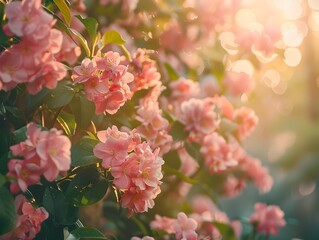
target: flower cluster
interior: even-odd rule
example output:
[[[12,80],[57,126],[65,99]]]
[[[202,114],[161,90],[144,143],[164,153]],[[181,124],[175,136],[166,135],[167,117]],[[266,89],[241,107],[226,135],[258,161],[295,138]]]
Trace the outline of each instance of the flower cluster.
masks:
[[[25,0],[21,2],[16,1],[8,4],[5,9],[5,13],[8,19],[8,23],[3,28],[7,35],[15,35],[21,38],[20,42],[11,46],[0,54],[0,90],[9,91],[18,84],[25,83],[29,93],[34,94],[38,92],[44,87],[51,89],[55,88],[58,81],[62,80],[66,75],[66,70],[63,65],[55,60],[55,54],[59,53],[62,45],[63,37],[61,32],[52,28],[55,22],[52,16],[43,10],[41,6],[41,0]]]
[[[71,77],[74,81],[74,83],[80,83],[84,85],[84,91],[88,99],[95,103],[95,110],[96,114],[101,114],[105,111],[110,114],[115,114],[121,106],[123,106],[126,101],[132,97],[132,93],[128,84],[134,81],[134,76],[127,71],[127,67],[120,64],[121,56],[116,52],[109,51],[102,57],[94,57],[93,59],[85,58],[79,66],[74,67],[73,72]]]
[[[164,162],[163,159],[158,156],[160,149],[152,150],[147,142],[141,142],[140,136],[133,130],[130,135],[129,133],[119,131],[116,126],[114,126],[104,131],[100,131],[98,135],[101,143],[97,144],[93,150],[96,157],[102,159],[102,165],[105,169],[109,169],[114,178],[113,182],[116,187],[123,192],[121,199],[122,207],[129,209],[129,214],[136,212],[144,212],[153,207],[155,198],[161,191],[159,187],[161,183],[160,181],[163,176],[161,170],[161,166]]]
[[[17,157],[23,157],[23,160],[17,159],[16,158],[12,159],[8,162],[8,167],[9,171],[7,175],[17,179],[17,182],[11,184],[10,189],[13,193],[18,193],[21,189],[24,193],[28,186],[38,183],[42,174],[48,181],[54,181],[57,177],[60,171],[65,171],[69,170],[71,162],[71,158],[70,154],[71,144],[70,140],[59,131],[53,128],[48,131],[43,131],[33,123],[27,124],[26,140],[10,147],[13,154]]]
[[[140,104],[138,109],[136,118],[141,124],[137,129],[138,133],[143,137],[148,140],[150,146],[154,149],[159,147],[160,151],[160,156],[167,152],[171,149],[173,140],[172,136],[168,134],[169,128],[169,121],[162,116],[162,111],[160,108],[158,101],[158,95],[161,93],[162,87],[161,85],[156,85],[150,92],[150,93],[140,100]]]
[[[178,240],[196,240],[198,239],[198,235],[195,230],[197,229],[198,225],[196,221],[192,218],[187,216],[184,212],[181,212],[177,214],[177,219],[167,217],[163,217],[159,215],[156,215],[155,218],[150,224],[152,228],[158,231],[164,231],[169,234],[175,234],[175,239]]]
[[[270,234],[274,234],[274,235],[278,234],[278,228],[285,226],[286,224],[285,220],[283,219],[284,215],[284,213],[278,206],[272,205],[267,205],[263,203],[256,203],[254,209],[255,207],[255,212],[251,215],[250,220],[251,224],[256,224],[258,233],[259,232],[263,232],[268,235]]]
[[[27,201],[23,195],[18,195],[15,199],[15,205],[17,212],[17,219],[15,228],[9,232],[4,235],[0,236],[0,240],[5,240],[20,239],[29,240],[34,239],[36,235],[40,232],[41,228],[41,223],[48,218],[48,214],[44,208],[42,207],[36,209]]]
[[[133,93],[139,90],[143,89],[147,89],[154,86],[158,84],[161,77],[161,76],[157,69],[155,65],[155,61],[151,59],[150,60],[149,54],[153,52],[152,51],[139,48],[135,53],[132,58],[132,61],[128,63],[129,62],[125,61],[121,62],[124,64],[129,64],[129,71],[133,73],[134,77],[134,81],[130,82],[129,84],[130,88]]]

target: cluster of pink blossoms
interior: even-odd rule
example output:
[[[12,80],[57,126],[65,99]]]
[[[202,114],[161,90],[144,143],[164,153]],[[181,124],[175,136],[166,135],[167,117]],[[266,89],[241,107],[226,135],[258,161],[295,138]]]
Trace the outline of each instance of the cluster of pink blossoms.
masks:
[[[148,140],[148,142],[153,149],[158,148],[160,149],[160,154],[161,156],[171,150],[173,140],[172,136],[168,134],[169,128],[169,122],[162,115],[162,111],[159,106],[158,99],[160,92],[161,94],[162,86],[157,84],[142,100],[141,98],[139,106],[137,113],[136,120],[142,123],[137,129],[138,133],[143,137]]]
[[[17,212],[17,219],[15,228],[9,232],[4,235],[0,236],[0,240],[5,240],[20,239],[29,240],[34,239],[36,235],[40,232],[41,228],[41,223],[48,218],[48,214],[44,208],[42,207],[36,209],[27,201],[23,195],[18,195],[15,199],[15,204]]]
[[[80,83],[84,85],[84,91],[88,99],[89,100],[95,102],[95,110],[96,114],[103,114],[105,111],[110,114],[115,114],[121,106],[123,106],[127,100],[131,98],[133,94],[128,84],[134,81],[134,76],[128,72],[128,68],[120,63],[121,59],[120,55],[116,52],[109,51],[102,57],[94,57],[93,59],[85,58],[79,66],[74,67],[73,72],[71,77],[74,81],[74,83]]]
[[[34,94],[38,92],[44,87],[51,89],[55,88],[58,81],[62,80],[66,75],[66,70],[63,65],[55,60],[55,54],[58,54],[61,49],[63,40],[63,36],[61,32],[52,28],[55,22],[52,16],[43,10],[41,6],[41,0],[23,0],[22,2],[16,1],[10,3],[6,5],[5,12],[8,22],[3,28],[5,33],[10,36],[14,35],[21,37],[21,41],[7,49],[0,54],[0,90],[9,91],[18,84],[25,83],[29,93]]]
[[[122,191],[121,202],[122,207],[129,209],[129,214],[136,212],[144,212],[153,207],[154,205],[154,200],[160,192],[160,187],[162,177],[161,166],[164,162],[163,159],[158,156],[159,152],[159,148],[154,151],[153,152],[148,143],[144,142],[142,143],[139,135],[133,130],[129,135],[128,133],[119,131],[116,126],[114,126],[104,131],[101,131],[97,134],[101,142],[96,145],[93,151],[96,157],[102,159],[102,165],[104,168],[109,170],[114,178],[113,183],[118,189]]]
[[[132,92],[134,93],[139,90],[143,89],[147,89],[151,87],[153,87],[159,83],[161,76],[156,67],[156,64],[154,60],[150,59],[149,54],[153,52],[152,51],[139,48],[134,54],[131,62],[126,61],[128,60],[122,61],[122,64],[130,66],[129,67],[129,71],[133,73],[134,77],[134,81],[130,82],[129,85]]]
[[[175,239],[178,240],[196,240],[198,239],[198,235],[195,230],[197,229],[198,225],[196,221],[192,218],[190,218],[183,212],[181,212],[177,214],[177,219],[167,217],[163,217],[159,215],[156,215],[155,218],[150,224],[152,228],[158,231],[164,231],[169,234],[175,234]]]
[[[69,170],[71,162],[71,155],[70,151],[71,147],[71,142],[66,136],[62,135],[62,132],[54,128],[47,131],[43,131],[33,123],[27,124],[26,140],[10,147],[13,155],[23,157],[23,160],[17,159],[11,159],[8,163],[8,167],[9,171],[7,175],[18,180],[10,185],[10,190],[14,193],[18,193],[21,189],[24,193],[28,186],[38,183],[42,174],[48,181],[54,181],[57,177],[60,171],[65,171]]]
[[[286,224],[285,220],[283,219],[284,215],[284,213],[278,206],[272,205],[267,205],[263,203],[256,203],[254,209],[255,207],[255,212],[251,215],[250,219],[250,223],[255,224],[256,224],[257,228],[257,232],[263,232],[267,235],[271,234],[275,235],[278,234],[278,228],[285,226]]]

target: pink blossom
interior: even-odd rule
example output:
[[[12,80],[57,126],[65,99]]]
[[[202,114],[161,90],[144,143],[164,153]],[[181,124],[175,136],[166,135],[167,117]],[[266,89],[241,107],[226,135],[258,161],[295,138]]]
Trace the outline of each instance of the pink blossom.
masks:
[[[97,133],[99,137],[102,142],[96,145],[93,151],[95,156],[102,159],[102,166],[106,169],[110,167],[117,166],[123,163],[128,155],[128,148],[131,143],[131,139],[127,133],[119,131],[116,126],[112,126],[112,128],[109,128],[105,131]]]
[[[141,238],[137,237],[132,237],[131,240],[155,240],[153,237],[145,236]]]
[[[15,202],[17,213],[17,220],[15,228],[9,232],[4,235],[0,236],[0,239],[3,240],[22,239],[29,240],[34,239],[36,235],[40,232],[41,228],[41,223],[48,218],[48,214],[44,208],[42,207],[36,209],[27,201],[23,195],[19,195],[15,198]]]
[[[223,190],[223,194],[228,197],[234,197],[241,193],[244,188],[245,188],[246,184],[244,179],[238,178],[233,175],[229,174],[226,179],[224,183]]]
[[[70,153],[71,146],[71,142],[66,136],[62,135],[62,132],[54,128],[49,131],[42,132],[36,148],[37,153],[41,159],[40,165],[44,173],[45,178],[49,181],[55,180],[60,171],[65,171],[69,170],[71,162],[71,151]]]
[[[9,171],[7,175],[8,176],[12,177],[17,179],[17,183],[13,183],[10,185],[10,189],[12,193],[17,193],[21,190],[20,189],[24,192],[26,191],[28,186],[32,185],[39,182],[41,173],[40,168],[37,164],[30,161],[26,161],[14,159],[11,159],[8,163],[8,169]]]
[[[245,107],[241,107],[241,108],[235,110],[234,113],[233,117],[234,121],[238,124],[238,135],[240,139],[242,139],[252,133],[256,126],[258,122],[258,118],[253,110],[249,108]]]
[[[172,92],[171,95],[172,98],[177,100],[180,101],[184,101],[197,96],[199,92],[199,87],[198,83],[189,79],[180,78],[178,80],[171,82],[169,86]]]
[[[21,2],[13,2],[9,3],[6,7],[5,12],[9,21],[8,20],[8,25],[11,31],[15,34],[19,36],[31,35],[42,25],[49,25],[53,22],[53,17],[42,9],[40,0],[24,0]]]
[[[129,68],[132,73],[133,73],[134,77],[134,81],[132,81],[129,85],[132,92],[135,92],[142,89],[147,89],[156,85],[159,81],[161,76],[156,67],[155,66],[155,61],[151,60],[149,56],[150,50],[140,49],[139,47],[135,53],[132,59],[132,62],[129,63]]]
[[[181,112],[179,117],[181,121],[185,126],[185,129],[188,131],[201,134],[208,134],[212,132],[217,129],[219,125],[219,121],[217,115],[215,111],[215,106],[212,101],[212,100],[208,98],[204,99],[195,99],[193,98],[189,100],[182,103],[181,108]]]
[[[268,235],[270,234],[277,235],[278,233],[278,228],[285,226],[286,224],[285,220],[283,219],[284,215],[284,213],[278,206],[272,205],[267,205],[263,203],[256,203],[254,207],[255,208],[255,212],[251,215],[250,219],[250,223],[258,225],[257,226],[257,231],[259,232],[263,232]]]
[[[197,240],[198,238],[198,236],[196,232],[195,231],[197,227],[197,224],[195,220],[191,218],[188,218],[186,214],[182,212],[181,212],[177,214],[177,220],[173,223],[176,234],[175,236],[177,240]]]
[[[248,74],[243,72],[228,71],[225,75],[224,80],[223,78],[223,83],[233,96],[240,96],[241,94],[248,93],[252,90],[253,86],[253,84],[252,80]]]
[[[205,160],[205,164],[208,168],[211,174],[212,173],[217,172],[224,171],[228,169],[237,165],[238,161],[233,154],[233,149],[236,147],[232,145],[227,143],[224,138],[216,133],[213,133],[206,136],[205,137],[203,141],[203,145],[200,150],[201,154],[203,155]]]
[[[199,166],[199,165],[193,157],[189,154],[185,148],[182,148],[178,150],[178,152],[181,162],[180,171],[184,173],[186,176],[190,176],[196,172],[198,170]]]
[[[150,222],[150,226],[154,229],[158,231],[164,231],[170,234],[175,233],[175,230],[173,224],[175,220],[174,218],[165,217],[159,216],[161,215],[156,214],[154,220]]]
[[[63,40],[61,48],[61,50],[57,53],[55,55],[56,60],[60,62],[64,61],[71,65],[75,64],[78,58],[81,54],[81,49],[65,34],[63,34]]]
[[[132,187],[125,191],[121,198],[121,204],[123,208],[128,208],[129,211],[129,215],[133,214],[133,212],[147,212],[149,208],[153,208],[155,203],[154,204],[154,200],[159,193],[160,193],[160,189],[159,187],[155,188],[148,188],[144,190],[141,190],[137,187]]]
[[[260,160],[251,157],[247,155],[241,159],[239,163],[239,168],[247,174],[249,178],[253,181],[259,190],[259,191],[263,193],[268,192],[271,188],[273,184],[273,180],[271,176],[269,174],[268,169],[261,164]]]
[[[96,62],[94,58],[91,60],[88,58],[84,58],[80,66],[78,66],[74,67],[73,72],[71,76],[75,83],[82,83],[87,81],[91,78],[97,77],[96,76],[98,71]]]
[[[8,91],[15,87],[19,82],[23,82],[27,73],[25,69],[21,68],[22,64],[22,61],[18,54],[10,49],[11,50],[6,50],[0,54],[0,63],[1,61],[0,70],[0,82],[2,82],[2,85],[0,89],[7,91]]]

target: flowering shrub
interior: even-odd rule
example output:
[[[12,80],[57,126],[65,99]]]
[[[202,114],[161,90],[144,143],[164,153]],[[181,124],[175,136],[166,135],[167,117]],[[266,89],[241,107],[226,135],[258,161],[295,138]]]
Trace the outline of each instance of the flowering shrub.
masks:
[[[237,0],[221,1],[112,0],[106,1],[23,0],[19,1],[0,1],[0,122],[1,153],[0,166],[0,206],[0,239],[79,239],[83,238],[148,240],[157,239],[191,240],[196,239],[264,239],[279,233],[279,228],[285,226],[284,213],[278,206],[256,203],[254,212],[248,221],[243,218],[233,219],[220,209],[219,200],[238,196],[249,183],[253,183],[261,193],[270,192],[273,182],[267,167],[245,150],[243,143],[257,126],[258,118],[254,111],[241,100],[249,97],[257,86],[254,79],[272,64],[274,60],[282,60],[281,52],[293,47],[275,21],[255,22],[245,29],[243,23],[235,23],[235,15],[241,13],[248,4]],[[100,224],[86,224],[82,210],[91,205],[98,207],[92,213]]]

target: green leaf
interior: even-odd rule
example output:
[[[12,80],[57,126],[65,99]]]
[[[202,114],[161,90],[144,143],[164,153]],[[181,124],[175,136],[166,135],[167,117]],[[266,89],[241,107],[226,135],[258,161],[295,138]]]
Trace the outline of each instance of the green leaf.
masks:
[[[64,119],[60,116],[58,116],[57,119],[58,122],[61,126],[66,134],[69,138],[72,138],[73,135],[72,134],[70,128]]]
[[[74,115],[76,124],[80,129],[85,130],[91,121],[94,114],[95,108],[94,103],[88,100],[85,95],[81,94],[76,94],[70,104],[70,106]]]
[[[181,161],[179,155],[177,151],[171,151],[163,155],[163,158],[165,162],[165,165],[167,165],[174,169],[179,169],[181,165]]]
[[[167,165],[165,165],[163,166],[163,170],[166,174],[170,175],[174,175],[181,179],[182,180],[188,183],[193,185],[197,184],[197,181],[189,177],[188,177],[181,172]]]
[[[0,228],[0,235],[2,235],[8,232],[14,228],[16,223],[16,211],[14,202],[13,198],[11,194],[6,188],[2,187],[1,189],[0,187],[0,223],[1,221]]]
[[[49,91],[47,88],[44,88],[38,93],[34,95],[32,95],[28,94],[25,99],[26,104],[26,108],[28,112],[32,112],[38,107],[42,104],[47,95],[48,95]]]
[[[79,140],[76,144],[72,146],[71,151],[71,165],[74,166],[85,166],[100,162],[99,161],[99,159],[94,156],[93,151],[94,146],[99,142],[98,140],[87,137],[83,137],[83,138]]]
[[[77,31],[75,29],[69,28],[69,29],[77,38],[84,49],[86,53],[86,56],[89,57],[90,57],[91,50],[90,52],[90,50],[86,39]]]
[[[67,240],[78,240],[83,238],[98,239],[107,239],[100,231],[94,228],[90,227],[82,227],[74,230],[70,233],[66,239]]]
[[[102,38],[103,45],[112,44],[122,45],[126,43],[126,42],[122,37],[119,32],[118,32],[114,30],[110,30],[106,32],[105,32]]]
[[[0,188],[5,184],[6,180],[5,176],[1,174],[0,175]]]
[[[68,225],[73,224],[77,221],[78,217],[78,208],[73,207],[67,200],[63,192],[57,189],[51,187],[45,189],[43,199],[43,204],[45,208],[49,213],[50,218],[52,218],[53,222],[57,224],[63,224]]]
[[[68,190],[67,188],[66,196],[71,203],[76,207],[83,206],[91,205],[97,202],[102,199],[106,192],[108,188],[108,181],[103,177],[100,174],[95,165],[92,167],[86,167],[78,171],[76,175],[69,185]]]
[[[59,108],[65,106],[70,103],[75,94],[75,92],[73,88],[67,83],[69,82],[60,82],[57,87],[49,92],[49,95],[46,101],[48,107],[53,108]]]
[[[67,23],[68,26],[70,26],[71,20],[72,17],[71,12],[67,4],[66,4],[65,0],[53,0],[56,5],[60,11],[64,18],[66,23]]]
[[[174,140],[178,141],[187,139],[187,138],[189,134],[185,129],[185,127],[181,122],[177,121],[175,121],[169,133],[169,134],[173,136]]]
[[[15,144],[19,143],[26,140],[27,137],[26,136],[27,127],[25,126],[21,128],[14,131],[13,134],[13,139]]]
[[[204,162],[204,160],[200,153],[200,151],[201,145],[195,142],[190,143],[187,141],[186,140],[184,145],[189,155],[193,157],[197,162],[202,163]]]
[[[223,237],[223,239],[228,240],[236,240],[236,237],[233,229],[230,225],[220,222],[214,221],[213,223],[215,227],[219,230],[220,233]]]
[[[171,81],[179,79],[179,75],[178,74],[169,63],[164,63],[164,66],[168,74],[169,78]]]
[[[86,29],[89,35],[91,40],[93,44],[95,40],[97,35],[98,22],[93,18],[92,17],[84,18],[80,15],[76,15],[76,19],[77,18],[82,22]]]

